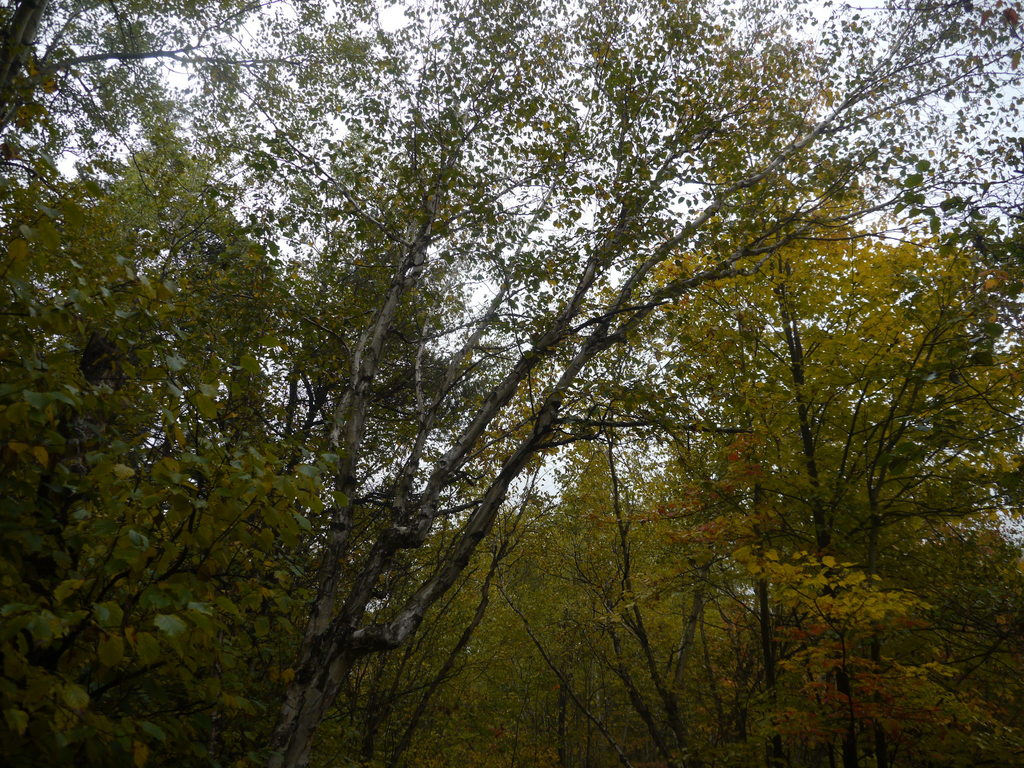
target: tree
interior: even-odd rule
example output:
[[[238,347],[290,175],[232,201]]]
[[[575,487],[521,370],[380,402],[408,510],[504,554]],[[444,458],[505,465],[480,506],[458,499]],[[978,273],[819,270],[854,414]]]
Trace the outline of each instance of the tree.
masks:
[[[129,142],[131,165],[111,151],[56,190],[44,154],[77,145],[99,152],[73,128],[97,118],[79,106],[51,119],[31,108],[5,135],[15,156],[31,143],[37,159],[6,197],[9,290],[19,305],[9,334],[19,352],[11,371],[8,448],[20,463],[17,530],[42,529],[40,556],[65,551],[66,514],[83,497],[116,526],[83,531],[82,544],[96,548],[115,533],[140,553],[124,561],[72,558],[65,579],[127,598],[164,581],[160,558],[198,583],[175,594],[156,628],[177,638],[221,574],[258,592],[246,610],[292,611],[280,588],[295,583],[312,595],[296,660],[288,666],[272,651],[285,694],[266,758],[269,766],[308,764],[313,735],[360,659],[406,644],[434,604],[456,585],[522,474],[560,444],[593,434],[585,374],[610,349],[638,335],[655,310],[716,281],[754,274],[783,248],[897,203],[926,206],[923,171],[903,169],[936,122],[914,110],[950,93],[967,104],[960,114],[933,119],[959,128],[989,110],[1009,27],[962,6],[838,15],[811,39],[814,15],[789,7],[597,2],[584,6],[482,1],[409,5],[406,25],[391,33],[374,26],[366,10],[304,3],[289,14],[254,15],[267,47],[253,64],[228,38],[217,38],[225,56],[200,56],[182,21],[199,18],[216,30],[240,29],[250,6],[184,4],[167,15],[173,31],[126,54],[67,52],[99,83],[111,83],[100,63],[113,57],[152,94],[172,100],[148,61],[188,58],[211,100],[179,117],[185,152],[200,147],[208,169],[164,155],[173,172],[133,172],[150,158]],[[24,4],[56,41],[82,19],[111,20],[110,32],[124,29],[117,7]],[[6,35],[8,103],[56,104],[37,92],[24,48],[40,36]],[[171,144],[177,109],[127,98],[121,125]],[[247,622],[222,604],[208,626],[204,650],[178,648],[216,666],[217,622]],[[114,209],[107,238],[75,233],[76,210],[86,219],[109,204]],[[18,655],[54,648],[64,629],[31,639],[17,626],[9,639]],[[81,296],[75,256],[80,249],[110,278]],[[92,665],[56,670],[80,711]],[[157,189],[151,206],[125,206],[149,176],[179,187],[177,200]],[[36,621],[59,585],[43,580],[30,588],[26,622]],[[952,182],[962,160],[953,146],[934,161],[933,186]],[[48,420],[59,425],[42,442],[31,439]],[[684,266],[668,279],[654,279],[676,260]],[[180,689],[183,702],[197,696],[191,678]],[[280,584],[256,586],[265,570]],[[237,186],[217,173],[238,170]]]
[[[588,422],[604,430],[594,444],[576,448],[542,546],[520,556],[503,583],[517,614],[579,717],[594,716],[614,748],[591,764],[658,764],[823,765],[829,760],[888,764],[894,754],[910,764],[999,762],[1013,761],[1019,689],[1004,680],[1000,697],[987,696],[984,669],[1009,669],[1020,647],[1007,636],[1019,612],[1019,550],[999,527],[1014,508],[999,489],[1020,435],[1016,332],[1004,333],[993,354],[991,333],[980,333],[996,305],[1012,316],[971,251],[924,242],[891,246],[856,237],[786,248],[755,279],[720,284],[661,314],[659,329],[644,336],[656,359],[619,355],[605,388],[591,393],[603,406]],[[652,365],[662,370],[649,393],[631,385],[631,375],[650,382]],[[815,475],[809,474],[803,423],[811,433]],[[576,754],[585,729],[579,728],[560,754]],[[799,386],[793,379],[793,349],[802,350]],[[968,575],[968,562],[983,563],[987,576]],[[891,450],[892,432],[915,449]],[[529,598],[562,593],[561,601]],[[830,260],[830,271],[808,266]],[[930,267],[916,274],[907,264]]]
[[[324,182],[360,231],[375,230],[388,251],[372,258],[389,278],[381,302],[352,345],[352,377],[334,414],[335,451],[343,456],[336,485],[347,500],[336,507],[316,604],[274,744],[286,764],[304,764],[312,731],[330,705],[355,656],[400,645],[418,627],[426,610],[452,584],[493,522],[510,483],[541,449],[559,441],[563,410],[580,373],[591,360],[640,324],[653,308],[703,283],[748,272],[785,242],[851,214],[829,207],[847,179],[877,167],[879,148],[846,139],[868,116],[884,115],[874,128],[896,131],[896,111],[911,92],[956,80],[924,42],[931,39],[913,14],[900,16],[899,35],[882,56],[851,65],[843,93],[814,96],[807,73],[826,60],[800,61],[784,43],[782,18],[766,12],[740,23],[731,34],[693,9],[601,8],[586,18],[483,5],[450,18],[443,7],[413,12],[413,22],[397,36],[404,42],[420,35],[430,51],[421,77],[407,81],[405,51],[383,56],[397,110],[383,114],[374,90],[349,107],[350,134],[343,146],[375,157],[365,194],[349,187],[352,176],[325,169]],[[384,483],[389,523],[377,534],[346,593],[340,591],[341,569],[356,521],[360,466],[374,422],[374,382],[386,357],[385,344],[400,308],[430,276],[434,253],[458,265],[473,230],[487,232],[497,261],[484,261],[495,289],[491,304],[456,343],[438,379],[418,392],[410,451]],[[468,503],[470,511],[450,556],[403,605],[367,616],[374,587],[401,559],[404,550],[421,546],[437,523]],[[647,287],[651,271],[685,244],[701,255],[693,271],[657,288]],[[474,417],[448,425],[454,388],[471,382],[480,399],[459,404]],[[476,51],[495,51],[498,19],[516,63],[507,65],[493,53],[481,60]],[[517,395],[532,384],[538,393],[523,429]],[[467,494],[458,481],[466,474],[494,478],[479,492]],[[538,230],[520,221],[554,209],[554,230]],[[474,467],[475,451],[505,457],[482,473]],[[546,262],[561,282],[545,289],[537,269]],[[680,227],[672,205],[691,206],[692,218]],[[447,24],[444,41],[430,41],[432,24]],[[735,87],[739,95],[726,105],[714,96]],[[573,268],[560,254],[580,250],[580,264]],[[296,148],[294,162],[308,162],[314,151]],[[689,82],[666,76],[676,67],[688,72]],[[520,309],[528,319],[520,324],[505,309]],[[504,351],[511,336],[523,351],[519,354]],[[794,101],[818,105],[802,112],[791,108]],[[696,196],[673,179],[701,186]],[[548,185],[540,196],[527,192],[537,182]],[[548,64],[555,50],[561,67],[553,71]],[[501,452],[483,442],[498,439]]]
[[[709,358],[708,376],[718,367],[732,368],[746,380],[734,405],[761,438],[731,447],[730,468],[721,481],[741,515],[752,520],[740,526],[750,538],[734,555],[760,577],[760,611],[791,650],[764,653],[766,666],[779,654],[793,658],[831,647],[833,655],[817,656],[810,666],[835,672],[835,721],[818,734],[844,733],[844,763],[856,764],[861,726],[870,732],[872,712],[894,728],[901,698],[917,686],[895,671],[918,668],[930,656],[919,646],[902,646],[903,659],[888,658],[886,636],[900,635],[903,621],[930,627],[916,596],[916,568],[901,569],[916,549],[917,531],[944,519],[951,528],[980,526],[993,510],[1006,510],[998,489],[1004,458],[1013,452],[1021,424],[1011,414],[1018,395],[1011,361],[1017,338],[1002,338],[1000,347],[1009,357],[993,356],[993,338],[1003,334],[982,278],[988,272],[965,253],[950,246],[882,249],[880,257],[846,242],[840,248],[858,255],[830,273],[844,281],[842,305],[831,305],[817,290],[836,295],[820,274],[809,284],[797,277],[805,268],[786,259],[771,271],[771,295],[748,290],[737,305],[723,295],[721,307],[730,317],[715,333],[723,358]],[[876,761],[886,762],[886,729],[876,723],[873,750]],[[917,265],[939,259],[924,279],[902,266],[908,256]],[[769,587],[779,601],[781,616],[768,611]],[[820,697],[827,689],[815,689],[817,713],[830,704]],[[888,284],[889,298],[873,292]],[[907,709],[902,717],[921,718]]]

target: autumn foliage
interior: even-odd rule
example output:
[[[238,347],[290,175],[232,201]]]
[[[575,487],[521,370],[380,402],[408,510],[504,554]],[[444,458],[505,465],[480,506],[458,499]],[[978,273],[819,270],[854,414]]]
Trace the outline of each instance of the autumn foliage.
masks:
[[[714,0],[412,0],[387,7],[361,0],[13,0],[0,9],[0,758],[8,766],[360,768],[868,768],[1024,765],[1024,579],[1021,520],[1024,359],[1020,5],[1008,1],[853,4]]]

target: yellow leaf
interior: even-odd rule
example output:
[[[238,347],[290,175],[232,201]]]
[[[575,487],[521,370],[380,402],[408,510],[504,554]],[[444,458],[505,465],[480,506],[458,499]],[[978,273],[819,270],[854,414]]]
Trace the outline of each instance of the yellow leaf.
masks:
[[[21,442],[13,441],[8,442],[8,447],[13,453],[19,454],[29,448],[28,444],[26,444]]]
[[[53,594],[55,601],[59,604],[76,591],[84,584],[84,580],[80,579],[70,579],[62,582],[56,587]]]
[[[23,736],[27,728],[29,721],[28,714],[22,710],[13,708],[4,710],[5,719],[11,729],[16,731],[19,736]]]
[[[19,238],[12,241],[11,242],[8,247],[8,256],[13,260],[19,260],[25,258],[28,254],[28,243],[23,239]]]
[[[124,480],[131,477],[136,473],[133,469],[124,464],[119,463],[114,465],[113,470],[118,479]]]
[[[98,656],[101,663],[107,667],[114,667],[122,660],[124,653],[124,644],[123,640],[120,636],[112,635],[101,640],[98,647]]]
[[[132,753],[133,755],[133,762],[136,767],[140,768],[147,762],[149,754],[149,749],[147,745],[138,741],[133,741]]]
[[[73,710],[83,710],[89,705],[89,698],[88,694],[84,688],[76,684],[68,683],[62,687],[61,693],[65,703]]]
[[[33,454],[42,466],[46,467],[48,466],[49,458],[47,450],[42,446],[35,446],[31,449]]]
[[[821,561],[823,565],[830,568],[835,567],[837,562],[835,558],[831,556],[824,556]]]

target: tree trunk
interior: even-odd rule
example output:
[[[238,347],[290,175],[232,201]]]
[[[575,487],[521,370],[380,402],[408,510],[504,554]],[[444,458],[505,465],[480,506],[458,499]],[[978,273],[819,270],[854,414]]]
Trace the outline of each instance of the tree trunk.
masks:
[[[22,70],[34,44],[40,23],[50,0],[21,0],[15,9],[8,26],[3,32],[3,39],[0,43],[0,131],[8,124],[17,107],[18,99],[16,93],[15,82]]]
[[[343,682],[347,676],[354,660],[351,653],[336,654],[322,667],[318,663],[323,657],[320,653],[305,654],[303,666],[296,671],[295,678],[286,691],[285,700],[270,740],[271,756],[267,763],[267,768],[306,768],[315,731],[334,702]],[[332,641],[327,636],[322,635],[321,645]]]
[[[842,760],[843,768],[859,768],[856,723],[853,712],[852,697],[852,688],[849,676],[844,668],[836,670],[836,690],[846,698],[849,715],[847,722],[847,727],[842,739]]]
[[[761,649],[765,673],[766,686],[770,699],[774,702],[776,695],[776,675],[775,650],[772,634],[771,619],[769,607],[769,586],[766,579],[759,579],[756,588],[757,592],[760,632]],[[774,768],[785,764],[785,759],[781,735],[777,733],[773,733],[769,740],[768,751],[768,764]]]

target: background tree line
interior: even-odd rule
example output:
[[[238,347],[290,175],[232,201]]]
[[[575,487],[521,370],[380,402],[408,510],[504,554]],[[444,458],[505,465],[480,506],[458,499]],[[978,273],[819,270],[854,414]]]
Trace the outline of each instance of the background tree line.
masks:
[[[644,766],[1017,764],[1022,758],[1020,506],[1021,174],[1018,7],[1004,2],[891,4],[876,9],[726,2],[424,2],[382,12],[367,2],[115,2],[19,0],[0,14],[0,222],[4,236],[0,417],[4,491],[0,499],[4,745],[12,765],[475,765]]]

